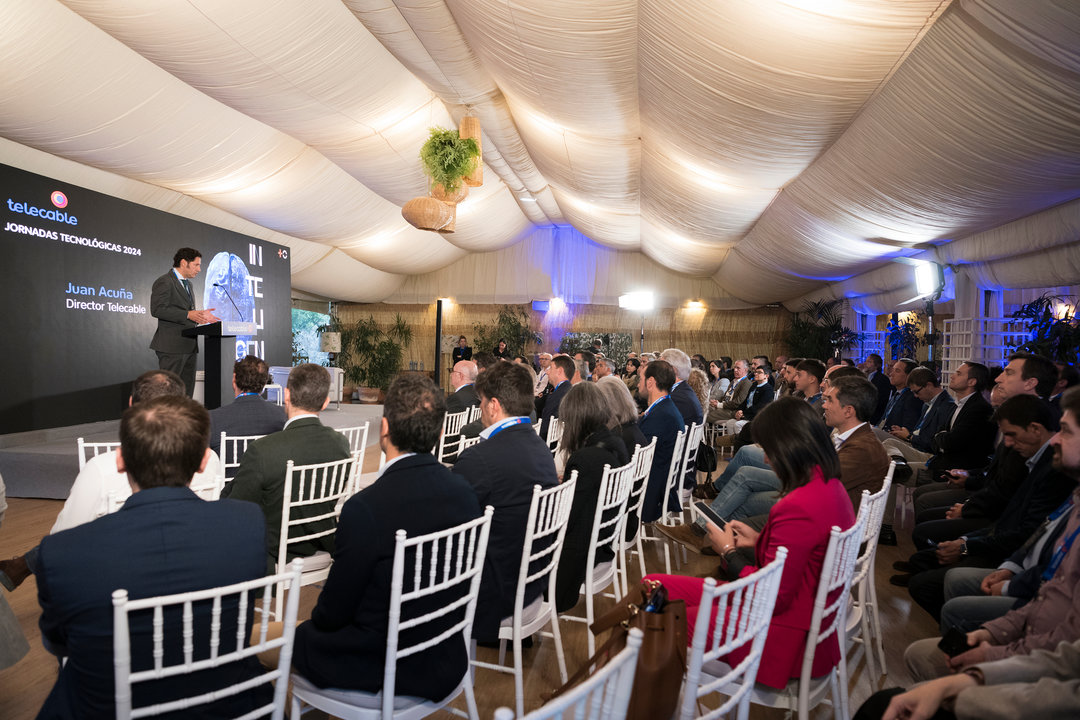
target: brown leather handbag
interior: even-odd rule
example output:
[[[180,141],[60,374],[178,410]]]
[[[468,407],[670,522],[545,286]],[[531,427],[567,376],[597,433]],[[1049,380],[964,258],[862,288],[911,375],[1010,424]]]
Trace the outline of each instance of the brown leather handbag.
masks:
[[[628,720],[653,720],[672,717],[677,709],[682,682],[686,667],[687,643],[686,609],[683,600],[668,601],[654,611],[646,611],[651,599],[656,608],[655,594],[661,583],[643,581],[640,590],[623,599],[620,604],[592,624],[589,628],[596,636],[611,628],[611,636],[597,651],[566,683],[550,696],[555,697],[575,686],[588,676],[590,668],[599,669],[624,648],[631,628],[639,628],[643,633],[643,642],[639,653],[630,703],[627,715]],[[639,599],[637,603],[631,599],[635,594]]]

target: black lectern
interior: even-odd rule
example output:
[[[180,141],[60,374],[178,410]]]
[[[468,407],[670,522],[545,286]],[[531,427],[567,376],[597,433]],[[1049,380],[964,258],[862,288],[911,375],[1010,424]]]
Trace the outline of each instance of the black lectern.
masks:
[[[231,400],[232,396],[231,369],[235,360],[235,344],[230,342],[223,343],[222,340],[242,335],[252,336],[256,334],[256,323],[239,321],[220,321],[182,330],[182,335],[186,337],[204,336],[204,404],[207,409],[214,409],[220,407],[223,399]]]

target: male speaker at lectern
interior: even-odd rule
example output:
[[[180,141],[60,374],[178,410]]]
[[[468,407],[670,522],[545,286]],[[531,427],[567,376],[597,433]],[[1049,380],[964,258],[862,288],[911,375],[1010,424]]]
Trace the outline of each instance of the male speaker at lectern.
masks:
[[[150,304],[152,316],[158,319],[158,325],[150,346],[158,356],[159,368],[175,372],[183,379],[188,397],[192,396],[194,391],[198,346],[196,337],[183,337],[182,330],[201,324],[216,322],[220,319],[213,314],[214,308],[197,310],[191,280],[201,271],[201,252],[191,248],[181,248],[175,253],[171,270],[156,280],[153,285]]]

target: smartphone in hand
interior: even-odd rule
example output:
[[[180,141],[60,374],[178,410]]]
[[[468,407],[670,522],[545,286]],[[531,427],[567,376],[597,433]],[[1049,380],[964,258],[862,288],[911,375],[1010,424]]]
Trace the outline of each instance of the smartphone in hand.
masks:
[[[726,525],[726,521],[715,512],[707,502],[703,501],[699,501],[694,504],[699,513],[713,523],[719,528],[723,530]]]
[[[973,648],[967,642],[967,634],[955,627],[951,627],[944,635],[938,645],[939,649],[951,658],[955,657]]]

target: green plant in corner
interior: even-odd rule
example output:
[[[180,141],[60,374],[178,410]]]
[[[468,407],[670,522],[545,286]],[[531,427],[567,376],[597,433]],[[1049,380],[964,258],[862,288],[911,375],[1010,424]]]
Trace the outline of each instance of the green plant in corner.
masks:
[[[924,343],[924,336],[920,333],[921,325],[921,313],[913,313],[908,318],[894,322],[891,318],[887,326],[887,340],[893,354],[894,358],[905,358],[914,359],[918,347]]]
[[[405,350],[412,341],[412,329],[400,315],[396,315],[394,323],[386,330],[381,329],[372,315],[351,325],[344,323],[334,314],[328,324],[319,328],[320,332],[329,330],[341,333],[341,352],[335,357],[335,364],[343,370],[346,385],[377,388],[385,391],[402,366]]]
[[[1022,320],[1031,337],[1028,341],[1016,347],[1017,350],[1035,353],[1046,357],[1055,362],[1076,363],[1080,357],[1080,325],[1074,313],[1070,308],[1070,302],[1075,303],[1077,298],[1045,294],[1039,298],[1022,306],[1012,314],[1013,319]]]
[[[480,158],[480,147],[474,138],[460,138],[458,130],[452,130],[434,126],[430,131],[430,136],[421,148],[420,157],[424,171],[432,180],[434,184],[443,186],[447,193],[456,192],[460,187],[463,179],[472,172]]]
[[[838,299],[830,300],[804,301],[801,311],[792,314],[791,323],[788,333],[787,342],[789,352],[792,357],[824,359],[835,356],[837,352],[846,350],[861,342],[864,336],[843,325],[843,301]]]

